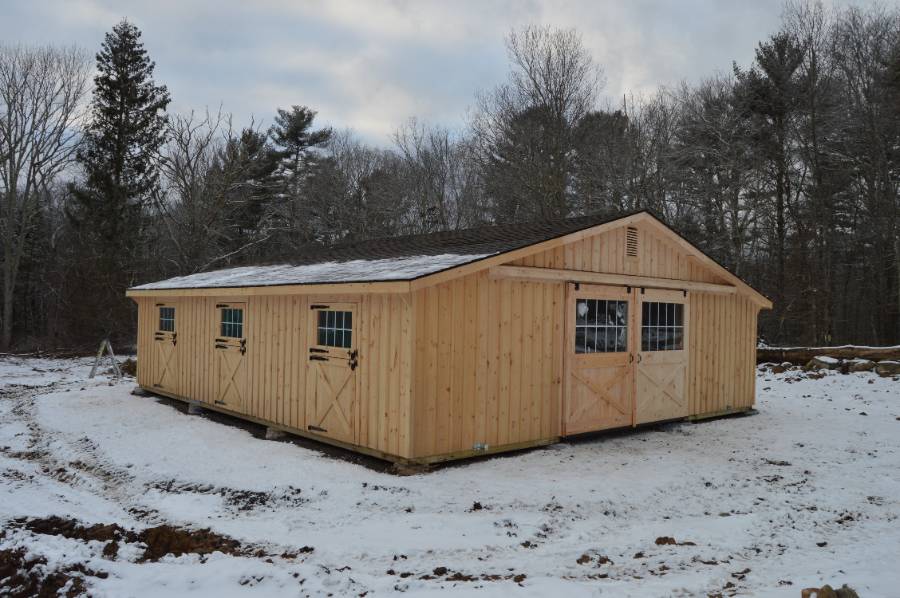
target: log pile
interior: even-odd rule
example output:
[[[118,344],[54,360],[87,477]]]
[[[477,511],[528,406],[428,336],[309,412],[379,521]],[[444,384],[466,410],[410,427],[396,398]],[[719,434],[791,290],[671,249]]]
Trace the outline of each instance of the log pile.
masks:
[[[900,346],[884,347],[870,347],[846,345],[835,347],[818,347],[814,348],[804,347],[780,348],[761,347],[757,349],[757,363],[780,363],[789,362],[796,365],[805,365],[816,357],[825,356],[843,360],[862,359],[875,361],[888,360],[900,361]]]

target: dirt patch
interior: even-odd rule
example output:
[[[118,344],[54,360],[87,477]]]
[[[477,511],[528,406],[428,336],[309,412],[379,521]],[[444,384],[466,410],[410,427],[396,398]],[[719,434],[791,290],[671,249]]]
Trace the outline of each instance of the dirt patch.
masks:
[[[239,512],[268,508],[283,507],[298,507],[310,500],[302,496],[302,489],[291,486],[274,490],[269,492],[238,489],[208,485],[179,482],[175,480],[153,483],[150,488],[172,494],[192,493],[222,496],[226,505]]]
[[[13,526],[38,534],[55,535],[77,540],[107,542],[102,553],[108,558],[116,558],[121,543],[139,543],[144,545],[144,551],[138,562],[155,562],[167,555],[180,556],[186,554],[204,555],[216,552],[233,555],[257,554],[260,552],[244,546],[238,541],[230,537],[218,534],[208,529],[195,530],[168,525],[155,526],[140,531],[128,530],[116,524],[97,524],[86,526],[75,520],[52,516],[47,518],[33,519],[18,519],[13,522]]]
[[[12,550],[0,550],[0,593],[11,598],[64,596],[71,597],[87,594],[84,578],[90,576],[101,578],[107,577],[108,573],[95,571],[80,565],[76,565],[53,571],[47,571],[47,561],[42,557],[31,557],[23,548]]]
[[[655,541],[655,545],[666,545],[689,546],[696,546],[696,543],[691,541],[686,541],[678,542],[674,537],[661,536],[663,537],[658,537]]]
[[[387,569],[386,575],[396,576],[402,579],[413,578],[421,580],[435,580],[451,582],[503,581],[512,581],[520,585],[528,576],[522,573],[496,574],[470,574],[458,571],[454,571],[442,566],[434,568],[430,573],[419,574],[409,571],[399,572],[393,569]]]
[[[96,524],[85,527],[75,520],[54,516],[45,518],[33,519],[18,519],[13,521],[14,525],[38,534],[62,536],[71,539],[76,539],[84,541],[94,541],[107,542],[122,539],[127,532],[131,534],[116,524]]]
[[[141,541],[148,545],[140,561],[156,561],[169,554],[176,556],[193,553],[202,555],[217,552],[234,555],[245,553],[240,543],[232,538],[217,534],[208,529],[194,530],[189,530],[166,525],[145,529],[140,535]]]

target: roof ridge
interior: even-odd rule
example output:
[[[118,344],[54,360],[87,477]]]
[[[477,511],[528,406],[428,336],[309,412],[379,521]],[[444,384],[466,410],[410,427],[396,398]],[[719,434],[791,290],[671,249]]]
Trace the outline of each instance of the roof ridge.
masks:
[[[523,221],[483,224],[466,228],[442,230],[423,233],[417,233],[376,237],[351,241],[344,241],[329,245],[316,246],[314,250],[327,250],[348,248],[367,243],[389,242],[393,243],[417,239],[424,239],[442,237],[449,237],[471,233],[502,229],[520,229],[530,227],[554,227],[580,220],[597,220],[596,224],[613,221],[643,212],[652,213],[645,209],[640,209],[616,215],[602,212],[593,212],[589,214],[559,218],[546,218]],[[596,225],[591,223],[585,227]]]

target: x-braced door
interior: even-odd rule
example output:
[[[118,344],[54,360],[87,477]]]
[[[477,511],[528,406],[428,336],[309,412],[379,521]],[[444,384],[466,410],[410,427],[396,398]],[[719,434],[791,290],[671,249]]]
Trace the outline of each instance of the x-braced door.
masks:
[[[177,348],[177,320],[176,307],[174,303],[157,303],[157,326],[154,335],[154,348],[156,364],[153,377],[153,387],[173,393],[177,392],[178,367]]]
[[[640,343],[637,348],[635,424],[680,418],[688,416],[688,400],[686,390],[686,378],[688,362],[688,294],[680,291],[646,289],[637,291],[637,302],[640,315]]]
[[[570,285],[567,290],[566,329],[567,356],[566,360],[567,380],[563,419],[564,434],[569,435],[631,425],[633,406],[633,374],[631,293],[625,288],[594,285]]]
[[[240,302],[216,303],[217,323],[217,335],[214,340],[215,357],[218,384],[215,396],[215,404],[233,410],[240,410],[246,401],[247,375],[246,355],[247,351],[246,326],[246,303]]]
[[[310,393],[307,403],[307,427],[309,431],[339,440],[352,443],[357,441],[358,379],[357,372],[358,360],[357,307],[355,303],[311,304],[309,338],[308,373]]]

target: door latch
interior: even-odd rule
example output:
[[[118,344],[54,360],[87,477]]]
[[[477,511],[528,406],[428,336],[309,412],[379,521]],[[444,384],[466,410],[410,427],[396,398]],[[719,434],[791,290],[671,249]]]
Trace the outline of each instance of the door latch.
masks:
[[[358,350],[353,350],[348,352],[349,360],[348,364],[351,370],[354,371],[358,365]]]

